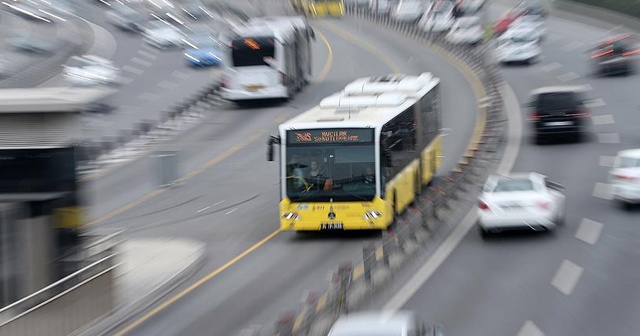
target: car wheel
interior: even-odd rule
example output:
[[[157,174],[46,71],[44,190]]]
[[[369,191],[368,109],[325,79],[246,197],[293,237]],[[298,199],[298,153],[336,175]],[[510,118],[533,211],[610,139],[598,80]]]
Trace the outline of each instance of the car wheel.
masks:
[[[627,211],[631,211],[633,207],[633,206],[630,202],[620,201],[620,206],[621,206],[623,210]]]
[[[546,139],[543,137],[539,135],[534,135],[535,138],[534,139],[536,145],[542,145],[546,144]]]
[[[480,235],[482,239],[482,240],[486,240],[486,239],[490,238],[490,232],[482,227],[480,226],[478,226]]]
[[[557,219],[556,220],[556,224],[557,226],[561,226],[565,224],[565,211],[563,208],[562,213],[559,214]]]

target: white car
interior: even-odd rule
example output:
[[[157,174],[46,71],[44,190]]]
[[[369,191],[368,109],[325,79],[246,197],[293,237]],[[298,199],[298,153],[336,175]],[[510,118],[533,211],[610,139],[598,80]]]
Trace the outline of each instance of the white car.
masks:
[[[421,17],[424,10],[422,3],[414,0],[408,1],[402,1],[396,6],[391,14],[392,18],[398,21],[407,22],[413,23],[418,21]]]
[[[85,55],[83,56],[74,56],[70,58],[67,64],[63,65],[64,73],[65,78],[74,85],[83,86],[105,85],[114,86],[121,84],[120,70],[109,60],[95,55]]]
[[[564,222],[565,214],[565,197],[563,193],[564,187],[555,182],[551,182],[546,176],[534,172],[529,173],[517,173],[506,176],[491,175],[484,186],[478,202],[478,226],[484,238],[488,233],[519,229],[530,229],[536,231],[551,230]]]
[[[511,29],[499,37],[496,42],[497,46],[495,50],[496,56],[499,63],[526,63],[530,64],[536,62],[540,58],[542,51],[539,40],[527,33],[522,33]]]
[[[541,40],[544,39],[547,34],[547,31],[545,19],[539,15],[525,15],[519,17],[511,23],[509,29],[529,30],[531,35]]]
[[[485,3],[485,0],[462,0],[461,7],[463,13],[468,14],[474,14],[478,12],[482,7]]]
[[[409,311],[388,312],[384,311],[360,311],[341,316],[333,325],[328,333],[328,336],[356,336],[373,335],[396,336],[444,336],[443,327],[435,325],[427,325],[415,312]]]
[[[166,49],[174,47],[183,47],[185,44],[185,34],[180,30],[166,21],[160,20],[155,20],[150,22],[143,32],[144,37],[143,40],[147,43],[152,45],[160,49]]]
[[[427,32],[439,33],[446,32],[453,25],[455,20],[453,15],[454,7],[451,2],[447,1],[443,1],[438,3],[437,3],[427,16],[423,16],[418,25],[421,29]]]
[[[614,162],[613,168],[609,171],[612,197],[615,201],[620,202],[627,210],[634,204],[640,203],[640,149],[630,149],[618,152]]]
[[[453,25],[446,36],[446,39],[455,44],[477,44],[482,42],[484,32],[481,26],[479,17],[473,16],[459,18]]]

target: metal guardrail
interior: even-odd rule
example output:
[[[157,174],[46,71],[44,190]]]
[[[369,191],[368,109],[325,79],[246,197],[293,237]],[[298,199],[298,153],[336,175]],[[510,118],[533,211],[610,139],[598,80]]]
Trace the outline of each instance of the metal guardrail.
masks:
[[[430,34],[413,25],[397,22],[386,16],[381,16],[352,7],[347,9],[347,14],[361,20],[367,20],[396,31],[441,50],[463,62],[481,82],[487,95],[479,108],[485,108],[486,115],[485,126],[481,137],[473,149],[464,156],[455,169],[443,177],[438,177],[409,209],[398,219],[392,231],[384,232],[381,241],[364,244],[362,261],[355,265],[351,262],[341,264],[332,274],[327,287],[324,291],[306,292],[297,311],[287,312],[276,321],[273,335],[282,336],[325,335],[332,323],[341,315],[354,308],[377,287],[392,277],[392,272],[425,244],[431,233],[450,222],[459,209],[473,205],[479,191],[478,186],[485,180],[491,170],[497,163],[506,129],[506,117],[503,112],[503,102],[499,88],[503,84],[496,65],[487,54],[488,44],[472,47],[453,44],[445,40],[443,35]]]

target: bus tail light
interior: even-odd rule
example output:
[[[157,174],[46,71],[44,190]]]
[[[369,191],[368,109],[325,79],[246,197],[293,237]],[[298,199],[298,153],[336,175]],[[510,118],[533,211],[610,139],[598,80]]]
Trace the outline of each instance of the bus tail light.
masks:
[[[365,220],[376,219],[382,217],[382,213],[379,211],[374,210],[370,211],[366,211],[363,217]]]
[[[490,209],[487,203],[481,200],[478,203],[478,208],[485,211]]]
[[[299,219],[299,214],[295,212],[287,212],[282,215],[283,220],[284,219],[289,220],[295,220]]]

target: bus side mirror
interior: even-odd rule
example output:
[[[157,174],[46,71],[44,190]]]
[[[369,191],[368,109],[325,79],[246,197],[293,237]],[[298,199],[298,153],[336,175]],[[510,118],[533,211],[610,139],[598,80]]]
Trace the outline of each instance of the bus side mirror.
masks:
[[[275,136],[270,136],[268,141],[267,143],[268,147],[267,158],[268,161],[274,161],[274,144],[280,144],[280,138]]]
[[[391,167],[393,166],[392,162],[392,158],[391,153],[389,150],[384,150],[383,154],[384,166],[387,167]]]
[[[312,28],[310,28],[310,35],[313,40],[317,39],[316,38],[315,30]]]

